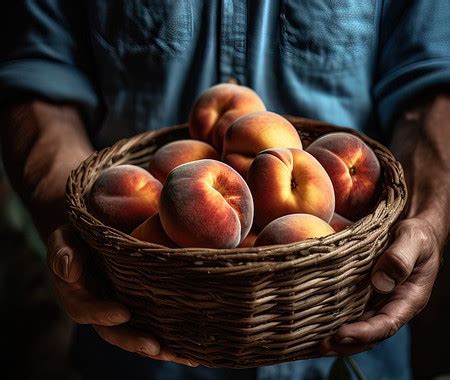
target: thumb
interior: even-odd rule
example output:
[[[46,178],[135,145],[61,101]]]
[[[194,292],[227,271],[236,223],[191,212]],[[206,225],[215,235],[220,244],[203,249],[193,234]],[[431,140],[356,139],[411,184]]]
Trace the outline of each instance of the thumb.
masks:
[[[81,278],[83,264],[82,261],[82,253],[83,247],[81,242],[78,238],[75,231],[68,225],[63,225],[58,228],[49,236],[47,244],[47,264],[52,273],[54,274],[64,281],[71,283],[77,282]]]
[[[394,234],[394,240],[392,243],[381,256],[375,266],[372,272],[371,281],[374,288],[381,293],[389,293],[398,285],[403,283],[411,274],[417,262],[422,260],[430,253],[429,244],[429,238],[427,234],[430,228],[427,222],[417,219],[407,219],[399,223],[396,228]]]

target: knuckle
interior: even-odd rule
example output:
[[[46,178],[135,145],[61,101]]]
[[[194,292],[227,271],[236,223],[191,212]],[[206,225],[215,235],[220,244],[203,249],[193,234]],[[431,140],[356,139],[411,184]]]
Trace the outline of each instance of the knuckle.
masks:
[[[403,280],[407,278],[411,272],[413,268],[414,263],[412,263],[408,260],[408,256],[403,250],[398,250],[394,252],[389,252],[389,254],[385,257],[386,271],[390,276],[397,280]]]
[[[424,247],[429,247],[431,246],[433,242],[434,232],[432,227],[428,222],[421,220],[422,221],[418,222],[412,226],[411,230],[412,236],[414,236],[419,246]]]
[[[435,235],[434,230],[432,226],[428,221],[421,219],[416,218],[412,218],[400,222],[396,231],[396,236],[404,234],[412,241],[416,243],[419,247],[426,248],[431,247],[435,242]]]
[[[386,332],[387,330],[387,336],[386,334],[385,339],[389,338],[397,332],[398,332],[401,326],[395,319],[391,318],[389,318],[387,322],[387,327]]]

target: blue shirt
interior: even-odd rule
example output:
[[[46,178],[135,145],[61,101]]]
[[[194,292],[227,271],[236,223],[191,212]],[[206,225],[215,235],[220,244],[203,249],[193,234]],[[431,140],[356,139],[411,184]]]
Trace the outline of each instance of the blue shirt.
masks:
[[[31,94],[54,101],[78,103],[83,111],[91,136],[97,147],[109,145],[120,138],[185,121],[192,103],[201,92],[212,85],[232,78],[254,89],[271,111],[320,119],[359,129],[377,138],[387,138],[393,120],[408,102],[421,93],[450,85],[450,6],[447,0],[279,0],[178,0],[141,1],[137,0],[3,0],[0,18],[0,102],[25,94]],[[357,356],[369,378],[404,379],[409,377],[406,330],[373,350]],[[258,379],[291,379],[311,373],[324,373],[331,359],[305,361],[258,369]],[[178,368],[173,365],[161,365],[169,372]]]

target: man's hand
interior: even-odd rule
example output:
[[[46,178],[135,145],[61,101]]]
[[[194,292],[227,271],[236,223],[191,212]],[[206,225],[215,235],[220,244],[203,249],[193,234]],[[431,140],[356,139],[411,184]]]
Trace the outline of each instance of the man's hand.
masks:
[[[448,235],[450,222],[448,212],[450,206],[450,97],[438,96],[428,103],[407,111],[399,121],[394,131],[392,149],[403,165],[410,195],[407,217],[394,227],[393,241],[374,266],[371,276],[372,287],[379,294],[372,300],[372,304],[357,322],[345,325],[338,329],[334,336],[323,341],[321,347],[322,354],[327,356],[350,355],[370,349],[379,342],[393,335],[425,307],[429,299],[440,265],[442,250]]]
[[[440,248],[432,228],[425,220],[412,218],[401,221],[395,228],[395,240],[378,261],[372,273],[372,285],[378,293],[389,293],[388,296],[381,297],[380,302],[372,309],[367,310],[358,322],[342,326],[336,333],[334,337],[323,342],[321,349],[324,355],[350,355],[370,349],[377,343],[391,336],[423,309],[428,302],[439,267],[440,261]]]
[[[48,240],[48,264],[58,297],[62,305],[75,322],[83,324],[92,324],[99,335],[108,342],[129,351],[155,359],[172,361],[182,364],[196,366],[197,364],[177,357],[161,348],[151,336],[145,336],[122,325],[130,319],[130,313],[125,307],[114,302],[101,299],[94,295],[89,275],[83,264],[83,246],[72,229],[66,223],[64,196],[66,182],[70,172],[93,151],[85,130],[82,118],[76,107],[72,105],[59,105],[38,101],[32,101],[9,106],[2,110],[2,145],[4,162],[11,182],[26,204],[44,241]]]
[[[186,359],[179,358],[175,355],[160,347],[159,343],[150,335],[140,333],[122,325],[130,320],[130,313],[125,307],[115,302],[97,298],[87,285],[87,275],[83,269],[83,246],[70,226],[64,224],[49,236],[47,261],[58,297],[64,308],[73,320],[80,324],[91,324],[100,336],[109,343],[131,352],[153,359],[171,361],[176,363],[195,367],[199,365]]]

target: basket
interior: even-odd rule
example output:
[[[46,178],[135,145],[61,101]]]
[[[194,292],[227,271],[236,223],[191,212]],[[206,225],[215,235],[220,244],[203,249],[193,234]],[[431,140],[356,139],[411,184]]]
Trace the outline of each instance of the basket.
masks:
[[[347,229],[320,239],[312,239],[297,243],[267,247],[228,249],[166,248],[137,240],[98,221],[86,210],[85,197],[102,169],[127,163],[143,166],[158,148],[171,141],[189,137],[187,125],[166,128],[119,141],[113,146],[92,155],[73,171],[68,179],[66,196],[70,221],[90,247],[108,281],[114,297],[129,308],[132,314],[129,324],[135,328],[150,332],[168,349],[180,356],[210,367],[246,368],[270,365],[288,361],[317,357],[319,343],[343,324],[356,320],[363,312],[371,293],[369,278],[372,266],[389,242],[391,228],[401,214],[406,202],[407,194],[402,168],[389,151],[379,143],[355,131],[321,122],[297,117],[287,117],[298,130],[305,146],[318,137],[329,132],[344,131],[358,136],[372,147],[380,162],[383,175],[380,199],[372,213],[358,221]]]

